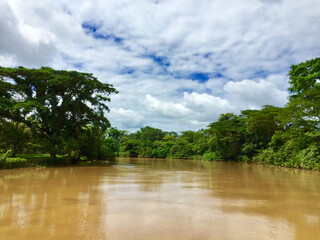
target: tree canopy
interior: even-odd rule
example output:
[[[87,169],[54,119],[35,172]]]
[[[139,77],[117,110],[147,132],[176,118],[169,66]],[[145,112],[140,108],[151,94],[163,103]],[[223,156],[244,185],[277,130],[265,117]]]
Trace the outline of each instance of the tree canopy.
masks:
[[[31,129],[36,136],[43,141],[50,152],[53,156],[57,153],[64,150],[69,153],[73,150],[77,150],[79,136],[84,132],[83,130],[86,126],[90,125],[103,131],[111,125],[105,115],[105,111],[110,111],[106,103],[110,101],[109,95],[118,91],[111,85],[101,82],[90,73],[83,73],[74,71],[56,70],[46,67],[42,67],[39,69],[28,69],[23,67],[11,68],[6,68],[0,67],[0,116],[5,119],[24,124]]]
[[[319,90],[320,88],[320,58],[316,58],[296,65],[292,65],[288,74],[290,79],[289,81],[290,87],[289,86],[289,91],[294,94],[300,94],[305,91],[308,90],[314,89]]]
[[[60,71],[47,68],[36,69],[14,68],[0,68],[0,150],[5,153],[8,149],[14,154],[24,152],[28,149],[64,154],[84,156],[88,159],[104,159],[114,155],[130,157],[185,158],[190,158],[217,161],[234,161],[255,162],[280,166],[320,170],[320,59],[316,58],[296,65],[292,65],[289,74],[289,89],[291,93],[288,104],[283,108],[266,105],[258,109],[242,110],[240,114],[229,113],[221,114],[217,121],[210,123],[207,128],[198,131],[168,132],[148,126],[143,127],[135,133],[131,133],[113,128],[106,129],[111,125],[104,114],[108,109],[106,103],[110,100],[109,95],[118,92],[110,85],[99,82],[92,74],[69,71]]]

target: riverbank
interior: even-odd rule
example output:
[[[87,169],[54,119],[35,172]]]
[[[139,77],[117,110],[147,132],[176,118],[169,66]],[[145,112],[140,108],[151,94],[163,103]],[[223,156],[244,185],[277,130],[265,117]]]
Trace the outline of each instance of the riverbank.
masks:
[[[20,168],[37,167],[60,166],[71,166],[69,165],[76,166],[74,165],[79,166],[102,165],[109,165],[114,162],[114,159],[104,160],[106,161],[94,160],[77,160],[71,161],[71,164],[68,164],[68,160],[67,156],[59,155],[58,154],[56,158],[51,158],[49,154],[21,154],[14,157],[9,157],[1,161],[0,162],[0,170],[3,169],[13,169]]]
[[[0,169],[14,169],[19,168],[38,167],[61,166],[107,166],[112,164],[116,162],[119,158],[100,161],[102,160],[75,160],[71,161],[71,164],[68,164],[68,159],[66,155],[57,155],[56,159],[51,158],[49,154],[20,154],[15,157],[9,157],[4,160],[0,161]],[[263,165],[271,167],[289,168],[309,170],[314,170],[319,171],[320,169],[315,168],[313,169],[300,167],[302,166],[295,164],[294,165],[294,161],[287,162],[283,162],[263,161],[260,159],[252,159],[254,160],[242,161],[238,161],[239,162],[244,162],[250,164]],[[187,160],[197,160],[205,162],[237,162],[237,161],[213,160],[210,160],[198,158],[188,158]],[[147,158],[149,159],[162,159],[177,160],[181,160],[181,158]],[[135,157],[119,157],[122,158],[129,158],[131,159]],[[143,157],[143,159],[148,159],[146,158]],[[140,157],[136,157],[138,159]]]

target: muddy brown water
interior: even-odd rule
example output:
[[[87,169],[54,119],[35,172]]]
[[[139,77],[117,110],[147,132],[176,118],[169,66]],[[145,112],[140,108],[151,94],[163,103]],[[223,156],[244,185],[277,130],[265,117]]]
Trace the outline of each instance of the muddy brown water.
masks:
[[[320,172],[297,170],[236,163],[217,163],[188,160],[125,159],[119,159],[119,164],[107,167],[75,167],[4,170],[0,170],[0,239],[95,239],[126,240],[133,239],[142,240],[146,239],[150,240],[225,239],[259,240],[264,239],[320,239]]]

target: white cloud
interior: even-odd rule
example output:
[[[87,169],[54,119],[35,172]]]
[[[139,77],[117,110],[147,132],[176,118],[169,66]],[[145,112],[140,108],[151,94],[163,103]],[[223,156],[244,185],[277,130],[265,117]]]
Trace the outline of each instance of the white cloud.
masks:
[[[90,1],[68,0],[49,1],[1,0],[0,5],[0,65],[13,67],[19,65],[30,67],[50,66],[56,68],[73,69],[92,73],[102,81],[112,83],[121,93],[112,96],[110,119],[112,124],[126,128],[132,128],[152,124],[157,127],[183,130],[204,127],[207,122],[216,120],[219,114],[230,111],[237,113],[241,109],[261,106],[267,104],[282,106],[286,103],[288,80],[287,75],[290,65],[320,56],[318,41],[320,33],[320,3],[316,0],[293,1],[285,0],[250,0],[244,1],[230,0],[204,1],[190,0],[160,1],[138,0],[134,1],[126,0],[111,1],[95,0]],[[96,24],[96,29],[87,35],[82,26],[83,23]],[[206,79],[191,80],[193,73],[208,74]],[[135,116],[135,120],[127,119],[129,115]]]
[[[275,84],[271,82],[264,80],[260,80],[257,82],[250,80],[242,80],[244,81],[238,82],[229,81],[224,87],[224,89],[229,95],[230,99],[237,103],[237,105],[249,108],[259,108],[264,105],[268,105],[283,106],[287,103],[288,92],[279,90]]]
[[[184,105],[180,103],[166,102],[162,102],[148,94],[146,95],[147,105],[151,111],[154,111],[165,117],[176,119],[174,118],[181,118],[186,117],[191,114],[192,114],[192,111],[184,106]]]
[[[22,64],[26,66],[33,66],[50,62],[55,53],[55,46],[51,42],[48,36],[44,32],[42,38],[40,37],[42,33],[36,29],[26,24],[20,19],[15,16],[9,4],[5,1],[0,1],[0,30],[1,34],[0,43],[0,59],[5,58],[9,60],[3,65],[13,64],[17,65]],[[27,31],[31,35],[25,35]]]
[[[213,121],[217,119],[220,114],[227,112],[234,111],[235,107],[230,104],[228,100],[205,93],[201,94],[196,92],[192,92],[191,94],[184,92],[182,101],[175,103],[173,102],[161,101],[153,97],[149,94],[146,95],[146,104],[150,110],[160,115],[168,118],[177,119],[182,119],[189,124],[195,125],[197,127],[205,127],[208,123]]]
[[[124,108],[115,109],[117,108],[112,108],[107,116],[114,124],[116,126],[120,128],[121,129],[127,129],[138,128],[144,125],[144,118],[139,114],[132,110],[122,109]]]
[[[207,93],[200,94],[196,92],[194,92],[190,94],[188,93],[184,93],[184,101],[186,106],[194,111],[198,115],[195,115],[197,120],[203,121],[207,123],[207,122],[211,122],[217,119],[220,114],[228,112],[233,112],[236,108],[230,104],[228,100],[222,98],[207,94]]]

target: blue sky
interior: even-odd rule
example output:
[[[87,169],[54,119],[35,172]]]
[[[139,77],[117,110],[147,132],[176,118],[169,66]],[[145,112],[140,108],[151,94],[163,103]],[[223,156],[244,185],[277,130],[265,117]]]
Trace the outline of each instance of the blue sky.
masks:
[[[120,94],[111,96],[110,111],[107,115],[112,125],[121,129],[132,131],[147,125],[170,131],[197,130],[203,128],[217,119],[220,114],[228,112],[238,113],[243,109],[257,109],[263,105],[284,106],[287,102],[288,72],[291,65],[320,56],[319,38],[320,34],[320,2],[316,0],[200,0],[160,0],[156,1],[148,0],[116,0],[105,1],[101,0],[83,1],[76,0],[48,1],[0,0],[0,66],[14,67],[19,65],[35,68],[42,66],[48,66],[58,69],[74,70],[93,73],[101,81],[113,84]]]

